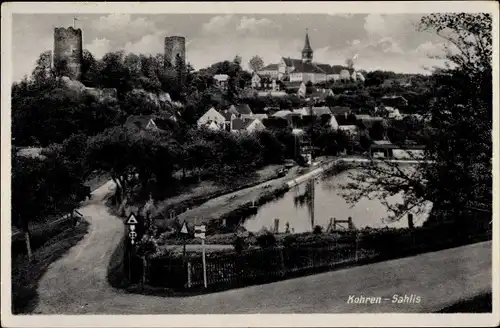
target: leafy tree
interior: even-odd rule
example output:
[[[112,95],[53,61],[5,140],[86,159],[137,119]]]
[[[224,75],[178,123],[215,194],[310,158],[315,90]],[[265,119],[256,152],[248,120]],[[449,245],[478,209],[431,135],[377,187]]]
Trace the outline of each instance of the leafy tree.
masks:
[[[47,79],[53,77],[55,73],[51,68],[52,58],[52,53],[49,49],[49,51],[42,52],[36,62],[36,65],[32,73],[32,78],[38,83],[43,83]]]
[[[85,86],[90,87],[96,87],[100,86],[102,82],[101,82],[100,78],[101,78],[100,72],[102,68],[99,61],[97,61],[94,57],[88,50],[84,49],[82,56],[82,77],[81,81]]]
[[[117,185],[119,198],[130,193],[132,186],[128,177],[138,174],[139,178],[138,182],[143,195],[147,195],[154,190],[155,186],[168,182],[172,177],[180,150],[178,144],[161,131],[143,131],[139,128],[124,126],[109,129],[89,140],[89,149],[86,160],[97,165],[96,169],[101,169],[109,173]]]
[[[249,64],[250,69],[255,72],[258,71],[264,67],[264,62],[262,58],[260,56],[256,55],[250,59]]]
[[[374,122],[369,131],[369,132],[371,139],[376,140],[383,140],[385,136],[387,133],[388,126],[385,120],[381,121],[378,121]]]
[[[433,202],[433,220],[453,220],[461,224],[468,216],[468,207],[472,204],[481,204],[491,212],[492,190],[491,166],[492,150],[492,74],[491,61],[492,45],[491,40],[492,22],[490,14],[434,14],[423,17],[420,24],[421,29],[434,31],[450,43],[445,56],[449,64],[446,68],[436,70],[432,77],[434,83],[428,103],[430,122],[429,136],[424,158],[430,162],[421,163],[412,169],[402,168],[387,162],[379,165],[372,163],[347,186],[349,192],[345,197],[352,202],[366,196],[383,198],[403,192],[403,204],[396,205],[386,204],[391,213],[391,219],[398,220],[410,210],[419,208],[427,202]]]
[[[233,60],[233,63],[236,65],[241,67],[242,60],[241,56],[238,55],[237,54]]]
[[[116,88],[118,92],[119,97],[123,96],[125,92],[132,90],[133,86],[130,77],[129,71],[124,64],[124,53],[121,51],[117,52],[112,52],[105,54],[101,61],[102,62],[101,79],[101,86],[105,88]]]
[[[18,155],[17,150],[13,149],[12,156],[12,224],[24,231],[27,245],[28,255],[31,259],[30,232],[29,223],[40,221],[49,216],[68,212],[75,208],[79,201],[79,189],[82,188],[82,181],[80,176],[74,174],[59,157],[48,154],[41,158],[31,158]]]

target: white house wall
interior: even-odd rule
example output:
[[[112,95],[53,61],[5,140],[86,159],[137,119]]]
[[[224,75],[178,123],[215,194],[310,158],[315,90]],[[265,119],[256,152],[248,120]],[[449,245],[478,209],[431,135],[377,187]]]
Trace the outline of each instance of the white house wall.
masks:
[[[204,125],[208,123],[209,121],[213,121],[220,125],[224,125],[225,120],[224,116],[217,112],[215,109],[212,108],[204,114],[198,121],[198,126]]]

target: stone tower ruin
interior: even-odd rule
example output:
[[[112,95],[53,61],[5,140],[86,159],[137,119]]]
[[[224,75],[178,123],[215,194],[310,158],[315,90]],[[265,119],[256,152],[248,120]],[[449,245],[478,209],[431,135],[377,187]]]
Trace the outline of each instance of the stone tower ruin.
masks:
[[[82,30],[71,27],[66,28],[54,28],[54,45],[53,62],[54,68],[58,75],[66,76],[74,80],[80,80],[82,73],[83,48],[82,45]]]
[[[185,64],[185,37],[177,36],[171,36],[165,38],[164,47],[164,63],[165,69],[177,68],[178,63],[181,63],[183,67]]]

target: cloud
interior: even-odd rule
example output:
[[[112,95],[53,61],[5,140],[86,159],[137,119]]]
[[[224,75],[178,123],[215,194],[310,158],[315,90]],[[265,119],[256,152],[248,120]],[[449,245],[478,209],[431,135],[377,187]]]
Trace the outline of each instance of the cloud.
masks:
[[[144,35],[153,34],[159,30],[153,21],[144,17],[134,17],[129,14],[111,14],[109,15],[100,17],[93,25],[93,28],[98,36],[106,38],[111,41],[113,48],[117,48],[119,45],[123,45],[128,42],[135,42],[143,37]]]
[[[140,39],[136,42],[127,42],[124,47],[124,51],[127,53],[144,54],[150,54],[154,55],[158,53],[163,53],[164,49],[163,47],[165,35],[167,35],[166,31],[161,30],[151,34],[145,35]]]
[[[143,30],[150,30],[156,28],[153,22],[149,21],[143,17],[132,18],[131,14],[111,14],[100,18],[96,21],[95,26],[96,30],[105,31],[105,32],[110,31],[114,32],[120,30],[125,30],[129,32],[138,29]]]
[[[17,43],[13,39],[12,62],[13,67],[12,72],[13,76],[12,76],[15,81],[22,79],[25,75],[29,76],[35,67],[40,54],[48,50],[53,51],[54,40],[52,36],[47,37],[41,37],[30,40],[32,42],[21,43]]]
[[[111,43],[108,39],[104,38],[95,38],[91,43],[84,46],[84,48],[88,50],[96,59],[100,59],[107,53],[111,51],[112,47],[111,48]]]
[[[267,18],[261,18],[261,19],[245,16],[238,18],[233,15],[220,15],[211,18],[209,21],[202,25],[202,33],[207,36],[216,35],[222,35],[227,38],[238,35],[250,36],[248,35],[257,36],[259,35],[264,36],[268,35],[270,31],[275,30],[280,28],[280,25]]]
[[[265,64],[278,63],[282,56],[286,57],[288,56],[296,58],[300,58],[300,54],[303,44],[303,39],[298,39],[286,40],[263,38],[262,37],[250,36],[243,38],[234,35],[227,38],[212,38],[214,39],[203,38],[193,39],[186,50],[186,60],[192,64],[197,69],[201,69],[209,66],[214,63],[226,60],[232,60],[237,55],[242,56],[242,65],[246,70],[248,62],[253,56],[258,55],[263,58]]]
[[[382,15],[378,14],[370,14],[365,17],[365,19],[364,28],[369,35],[384,36],[386,33],[386,22]]]
[[[433,56],[440,55],[444,54],[445,48],[444,44],[442,43],[434,43],[430,41],[426,41],[418,46],[415,50],[416,53],[419,53],[425,55]]]
[[[401,15],[392,15],[370,14],[365,17],[364,28],[367,34],[368,40],[363,47],[366,48],[378,49],[384,53],[403,54],[404,52],[399,42],[400,34],[404,34],[407,30],[407,21],[405,21]]]
[[[231,22],[234,16],[230,15],[224,15],[222,16],[216,16],[211,18],[207,23],[203,24],[202,29],[203,32],[209,34],[217,34],[226,31],[226,29]]]
[[[268,19],[264,18],[262,19],[248,18],[245,16],[243,17],[242,17],[238,26],[237,25],[237,30],[242,31],[255,31],[261,29],[267,29],[277,27],[275,23]]]
[[[385,37],[381,39],[376,43],[376,46],[380,47],[384,53],[398,53],[402,55],[403,51],[398,42],[396,42],[393,38],[389,37]]]

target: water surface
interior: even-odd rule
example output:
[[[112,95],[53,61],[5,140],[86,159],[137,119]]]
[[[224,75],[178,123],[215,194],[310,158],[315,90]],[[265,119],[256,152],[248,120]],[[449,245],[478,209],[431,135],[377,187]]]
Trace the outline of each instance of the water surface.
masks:
[[[356,228],[371,227],[408,227],[407,217],[399,221],[390,223],[385,220],[389,215],[388,211],[379,199],[372,200],[365,198],[353,205],[348,203],[341,195],[341,186],[351,181],[349,173],[357,173],[353,169],[330,177],[319,177],[294,187],[282,197],[274,201],[261,206],[255,215],[248,218],[242,225],[249,231],[255,232],[264,227],[273,229],[275,219],[279,218],[279,232],[284,232],[286,223],[290,223],[290,229],[297,233],[311,231],[315,225],[319,225],[326,229],[331,217],[340,220],[346,220],[351,217]],[[424,222],[430,210],[429,205],[422,214],[418,214],[417,211],[412,211],[414,215],[414,226],[420,226]],[[386,199],[392,204],[402,202],[402,195],[396,195]]]

